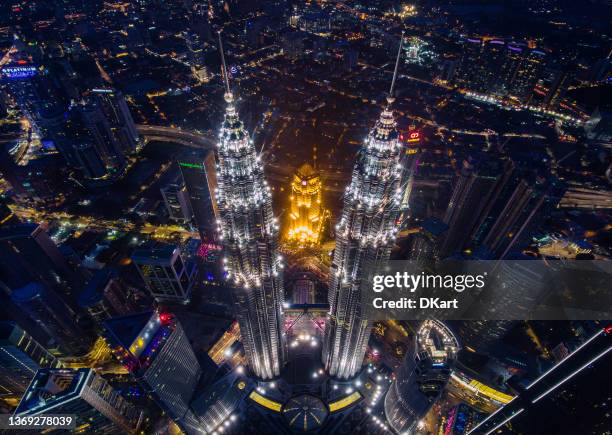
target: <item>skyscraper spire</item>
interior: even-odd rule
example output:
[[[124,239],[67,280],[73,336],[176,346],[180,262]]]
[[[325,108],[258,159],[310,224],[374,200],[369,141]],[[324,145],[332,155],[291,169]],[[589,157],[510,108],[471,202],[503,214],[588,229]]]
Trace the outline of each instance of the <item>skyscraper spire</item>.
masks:
[[[404,32],[402,31],[395,64],[393,76],[387,100],[390,105],[395,99],[394,94],[395,83],[396,81],[399,65],[404,36]]]
[[[222,63],[222,74],[224,81],[225,87],[226,101],[229,97],[233,97],[230,89],[228,72],[226,63],[221,35],[221,31],[218,31],[218,37],[219,47]]]
[[[227,108],[220,132],[217,151],[218,161],[217,169],[218,185],[216,196],[219,208],[218,235],[225,251],[224,266],[229,284],[232,286],[241,335],[249,367],[256,376],[263,379],[271,379],[278,376],[284,360],[284,342],[282,334],[282,305],[284,296],[282,276],[282,260],[277,251],[278,225],[272,209],[270,188],[264,178],[263,166],[248,133],[239,118],[229,86],[223,51],[221,51],[225,82]],[[219,36],[220,50],[222,45]]]
[[[395,71],[387,106],[366,139],[353,170],[351,181],[344,194],[342,215],[336,227],[336,245],[330,275],[329,297],[330,311],[323,352],[323,363],[330,375],[342,379],[350,378],[356,375],[361,367],[371,331],[371,322],[363,317],[360,294],[360,282],[366,270],[379,267],[388,260],[398,231],[396,221],[398,216],[401,195],[400,182],[402,174],[400,159],[401,144],[394,117],[390,106],[393,100],[392,95],[399,62],[400,51],[397,58]]]

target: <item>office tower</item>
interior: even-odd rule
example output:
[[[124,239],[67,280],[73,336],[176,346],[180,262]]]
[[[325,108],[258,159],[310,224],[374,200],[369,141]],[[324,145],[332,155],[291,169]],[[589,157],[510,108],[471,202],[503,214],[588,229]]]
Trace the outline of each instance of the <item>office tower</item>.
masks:
[[[118,272],[114,269],[108,267],[97,271],[89,281],[84,291],[101,295],[103,299],[110,309],[118,315],[126,315],[135,311],[136,307],[130,297],[130,290],[118,276]]]
[[[125,165],[125,156],[122,147],[114,133],[111,124],[103,111],[101,105],[96,101],[91,99],[78,105],[78,110],[84,125],[98,151],[104,160],[107,166],[113,167],[115,171],[120,171]]]
[[[462,41],[463,49],[460,61],[455,75],[454,82],[458,87],[484,93],[486,86],[483,60],[482,62],[483,42],[481,39],[473,38],[468,38]]]
[[[484,90],[490,93],[501,95],[505,94],[505,85],[504,81],[500,79],[500,71],[503,71],[506,66],[507,58],[507,50],[505,42],[501,40],[493,39],[486,42],[483,47],[482,58],[483,66],[482,73],[484,73],[484,77],[482,79],[484,83]]]
[[[472,320],[468,321],[457,321],[455,327],[457,334],[461,341],[463,347],[471,351],[486,355],[491,353],[515,324],[515,322],[510,320]]]
[[[240,373],[245,371],[240,367],[224,376],[205,389],[193,403],[193,409],[200,419],[204,430],[210,433],[223,433],[223,423],[227,421],[234,421],[236,417],[235,413],[239,408],[247,396],[253,389],[253,382]]]
[[[93,98],[102,111],[109,125],[115,140],[119,144],[119,148],[126,154],[132,154],[138,150],[141,144],[141,140],[131,113],[122,92],[114,89],[95,88],[91,91]]]
[[[67,306],[55,292],[39,283],[32,282],[23,287],[13,290],[11,297],[12,302],[29,317],[46,336],[50,343],[56,343],[64,353],[73,354],[85,353],[88,349],[89,340],[75,323],[75,314],[71,308]]]
[[[160,245],[148,249],[144,248],[136,250],[132,256],[132,260],[151,295],[159,302],[187,303],[190,297],[191,289],[194,283],[195,267],[193,263],[184,261],[179,247],[174,245]]]
[[[194,429],[199,426],[197,420],[189,406],[202,371],[197,359],[178,319],[168,313],[153,311],[109,319],[104,323],[106,340],[117,360],[126,367],[159,406],[188,434],[197,433]]]
[[[227,278],[233,287],[242,339],[249,367],[256,376],[263,379],[270,379],[279,376],[285,353],[282,325],[282,305],[284,298],[281,257],[277,253],[278,224],[272,209],[270,188],[264,178],[263,165],[253,143],[238,116],[233,95],[230,90],[226,67],[219,34],[225,84],[226,114],[219,134],[218,153],[218,181],[217,202],[219,209],[219,240],[224,246]]]
[[[443,221],[449,227],[446,236],[442,242],[439,251],[440,257],[445,257],[463,249],[467,245],[497,199],[502,189],[512,174],[513,166],[509,160],[491,160],[489,156],[483,156],[480,161],[465,160],[455,181],[452,194]]]
[[[429,218],[419,227],[418,232],[409,235],[408,242],[408,259],[417,263],[422,268],[428,268],[433,266],[439,258],[439,250],[440,241],[444,239],[448,226],[436,218]]]
[[[318,173],[308,164],[304,164],[296,172],[291,183],[290,210],[288,221],[287,240],[302,244],[315,244],[319,243],[322,233],[323,226],[328,213],[322,206],[321,196],[322,192],[322,183]]]
[[[80,286],[80,281],[55,244],[40,225],[27,223],[0,227],[0,274],[4,283],[10,288],[15,289],[24,286],[30,282],[35,281],[40,282],[51,288],[55,288],[63,295],[70,295],[75,287]]]
[[[453,365],[459,350],[459,345],[455,337],[449,328],[441,322],[433,319],[424,321],[419,328],[410,349],[406,353],[405,360],[396,372],[396,376],[385,397],[385,414],[391,426],[396,433],[413,433],[419,421],[428,412],[440,395],[449,379]]]
[[[98,179],[107,175],[107,169],[103,159],[98,150],[91,142],[86,142],[84,143],[76,144],[74,148],[74,153],[80,169],[84,177],[90,179]]]
[[[509,82],[507,86],[508,94],[513,97],[524,103],[529,102],[533,93],[534,87],[544,68],[545,64],[546,56],[544,52],[540,50],[524,48],[522,59]]]
[[[503,259],[507,256],[511,249],[520,247],[524,244],[528,244],[533,231],[542,220],[547,218],[558,205],[566,190],[565,185],[555,178],[546,178],[532,174],[525,173],[523,177],[502,195],[496,205],[489,212],[489,216],[482,224],[477,233],[477,240],[481,241],[482,245],[497,258]]]
[[[511,377],[509,384],[515,387],[518,396],[504,406],[488,416],[468,432],[469,435],[481,435],[501,432],[510,434],[533,433],[603,433],[609,429],[609,408],[604,405],[609,399],[609,368],[612,361],[612,326],[606,326],[585,341],[571,354],[525,386],[516,384]]]
[[[0,321],[0,400],[16,404],[26,390],[37,370],[46,367],[59,367],[59,361],[46,349],[13,321]]]
[[[105,297],[104,293],[97,290],[95,286],[88,285],[79,296],[78,303],[80,309],[88,313],[88,314],[97,325],[101,325],[103,321],[104,321],[119,314],[115,310],[114,308]]]
[[[71,414],[76,420],[76,426],[79,433],[90,434],[97,434],[101,433],[114,435],[133,434],[138,430],[143,418],[143,413],[128,402],[105,380],[90,368],[70,369],[46,368],[38,371],[34,377],[15,412],[15,416],[21,417],[54,414]],[[59,428],[51,433],[64,433]]]
[[[547,88],[547,91],[543,101],[544,105],[548,108],[553,110],[558,108],[560,104],[566,96],[569,87],[573,82],[575,75],[574,64],[562,63],[552,66],[546,68],[543,74],[544,78],[544,82]]]
[[[217,202],[214,193],[217,188],[217,184],[216,167],[214,153],[210,151],[191,150],[180,155],[177,159],[189,198],[194,220],[200,234],[201,239],[210,241],[216,239],[216,222],[218,214]]]
[[[402,41],[400,40],[394,75],[386,107],[365,141],[353,170],[351,181],[344,194],[342,215],[336,227],[336,244],[330,274],[329,297],[330,313],[325,335],[323,354],[323,363],[330,376],[342,379],[352,378],[361,368],[371,329],[369,321],[363,317],[360,296],[360,283],[365,273],[381,266],[388,260],[398,231],[397,222],[401,197],[400,181],[402,177],[401,152],[402,146],[391,106],[393,102],[393,93],[401,52]]]
[[[170,219],[176,222],[183,223],[187,223],[191,222],[193,213],[192,210],[188,192],[184,183],[182,183],[182,179],[178,179],[173,182],[161,188],[160,190]]]
[[[206,67],[204,46],[203,39],[195,32],[185,32],[185,40],[187,51],[187,60],[192,72],[198,81],[205,82],[210,78]]]

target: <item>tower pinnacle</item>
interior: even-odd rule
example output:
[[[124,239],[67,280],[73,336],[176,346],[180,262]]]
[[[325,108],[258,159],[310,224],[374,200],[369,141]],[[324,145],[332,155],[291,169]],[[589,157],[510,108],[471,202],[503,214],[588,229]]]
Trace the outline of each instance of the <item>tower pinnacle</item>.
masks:
[[[402,31],[396,59],[393,76],[390,88],[388,98],[387,96],[387,101],[389,105],[393,103],[395,99],[394,94],[394,89],[398,71],[399,63],[401,55],[401,51],[403,43],[404,31]]]

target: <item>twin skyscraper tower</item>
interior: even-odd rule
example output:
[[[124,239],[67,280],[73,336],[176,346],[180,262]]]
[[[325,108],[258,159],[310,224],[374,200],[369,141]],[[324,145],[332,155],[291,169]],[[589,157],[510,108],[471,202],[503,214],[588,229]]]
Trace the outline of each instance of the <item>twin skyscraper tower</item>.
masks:
[[[218,138],[217,155],[218,188],[215,194],[219,212],[218,233],[225,252],[224,265],[228,282],[234,289],[240,330],[249,368],[256,377],[266,380],[278,377],[287,355],[283,327],[283,260],[278,251],[279,224],[273,214],[270,188],[264,178],[263,164],[248,133],[239,119],[229,82],[220,33],[219,40],[225,89],[226,113]],[[363,317],[359,286],[364,269],[374,267],[387,261],[395,240],[402,193],[401,184],[403,168],[401,161],[401,142],[392,110],[393,96],[403,38],[402,34],[387,104],[362,147],[343,198],[343,210],[336,228],[336,245],[330,274],[329,297],[330,309],[325,330],[323,363],[330,376],[341,379],[351,378],[360,371],[371,330],[371,323]]]

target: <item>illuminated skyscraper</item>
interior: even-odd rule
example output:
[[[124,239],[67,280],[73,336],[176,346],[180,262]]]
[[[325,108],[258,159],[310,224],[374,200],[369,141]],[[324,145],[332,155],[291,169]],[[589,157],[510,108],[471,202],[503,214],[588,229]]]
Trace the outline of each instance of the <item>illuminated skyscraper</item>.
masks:
[[[218,179],[217,200],[219,211],[219,239],[226,251],[225,264],[228,279],[235,288],[235,298],[242,339],[250,369],[260,378],[269,379],[278,376],[284,360],[284,342],[282,334],[282,306],[284,294],[281,273],[281,259],[277,253],[278,226],[272,210],[270,189],[264,179],[263,166],[251,140],[238,116],[233,95],[230,91],[220,37],[219,42],[223,60],[223,70],[225,78],[225,99],[227,103],[225,118],[219,134],[217,175]]]
[[[319,242],[324,222],[328,212],[323,208],[321,199],[322,183],[320,177],[313,167],[308,164],[304,164],[298,170],[294,176],[291,184],[290,209],[288,224],[288,231],[287,236],[288,240],[303,244],[314,244]]]
[[[323,351],[323,362],[330,375],[342,379],[350,378],[358,372],[362,364],[371,329],[371,323],[362,316],[360,296],[360,281],[366,269],[379,267],[388,260],[397,232],[397,222],[401,197],[400,181],[402,176],[401,153],[401,144],[391,106],[402,45],[401,41],[387,105],[376,124],[369,134],[354,167],[351,181],[344,195],[342,216],[336,227],[336,247],[332,264],[329,291],[330,316],[325,335],[325,345]]]
[[[151,396],[156,403],[189,435],[199,433],[199,423],[189,406],[200,377],[202,370],[186,335],[179,321],[173,315],[155,311],[108,319],[104,324],[106,332],[105,337],[115,358],[123,364]]]
[[[132,256],[132,260],[151,294],[159,302],[188,303],[196,271],[195,264],[184,260],[179,247],[174,245],[165,245],[161,244],[150,249],[137,249]]]

